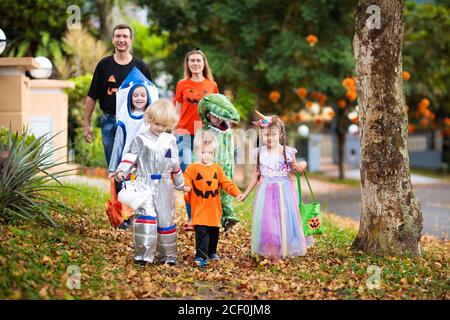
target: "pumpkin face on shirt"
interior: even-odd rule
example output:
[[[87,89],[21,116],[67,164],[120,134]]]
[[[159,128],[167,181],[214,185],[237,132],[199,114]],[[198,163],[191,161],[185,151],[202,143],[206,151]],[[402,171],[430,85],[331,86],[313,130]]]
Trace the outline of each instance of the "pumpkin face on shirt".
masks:
[[[219,184],[218,175],[216,171],[214,171],[214,174],[210,176],[205,176],[205,172],[197,174],[195,181],[192,181],[193,189],[196,196],[201,198],[206,199],[210,196],[213,198],[219,196]]]

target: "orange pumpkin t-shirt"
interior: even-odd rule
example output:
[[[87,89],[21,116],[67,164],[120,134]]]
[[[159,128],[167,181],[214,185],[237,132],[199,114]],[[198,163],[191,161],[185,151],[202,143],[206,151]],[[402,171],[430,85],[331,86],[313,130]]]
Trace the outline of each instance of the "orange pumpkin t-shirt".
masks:
[[[215,82],[205,78],[202,82],[196,82],[190,79],[182,80],[179,81],[176,87],[175,102],[180,102],[182,105],[180,118],[176,132],[180,134],[186,134],[186,129],[191,135],[195,135],[194,126],[195,121],[199,121],[198,127],[201,128],[201,120],[198,113],[198,103],[205,95],[219,92],[217,84]],[[185,130],[178,130],[183,129]]]
[[[191,209],[192,224],[217,227],[221,227],[222,210],[220,196],[220,190],[223,189],[228,193],[235,197],[241,193],[240,189],[226,176],[222,168],[216,162],[209,166],[198,163],[193,163],[188,165],[184,174],[185,186],[191,187],[189,194]]]

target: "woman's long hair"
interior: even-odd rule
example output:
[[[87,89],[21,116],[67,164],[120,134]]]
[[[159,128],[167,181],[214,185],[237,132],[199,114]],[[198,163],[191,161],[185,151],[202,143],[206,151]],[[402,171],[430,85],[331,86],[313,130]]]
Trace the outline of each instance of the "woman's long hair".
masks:
[[[200,54],[203,58],[204,64],[203,73],[202,71],[203,75],[207,80],[214,81],[214,79],[205,54],[199,49],[195,49],[188,52],[185,57],[184,64],[184,80],[190,79],[192,77],[192,73],[189,68],[188,63],[189,56],[193,54]]]

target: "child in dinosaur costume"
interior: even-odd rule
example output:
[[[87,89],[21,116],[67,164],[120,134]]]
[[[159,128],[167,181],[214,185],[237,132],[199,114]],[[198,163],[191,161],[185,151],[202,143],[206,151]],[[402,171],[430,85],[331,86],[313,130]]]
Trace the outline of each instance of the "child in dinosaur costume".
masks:
[[[232,127],[236,125],[240,120],[240,115],[236,109],[226,96],[219,94],[209,94],[202,98],[198,105],[198,112],[203,124],[202,128],[196,131],[196,137],[204,130],[212,129],[216,134],[218,146],[215,162],[219,164],[228,178],[233,179],[233,175],[235,158],[235,154]],[[222,189],[220,194],[222,210],[222,225],[227,232],[232,226],[240,221],[235,215],[232,204],[232,196],[227,193]],[[194,152],[193,161],[197,161],[197,157]]]

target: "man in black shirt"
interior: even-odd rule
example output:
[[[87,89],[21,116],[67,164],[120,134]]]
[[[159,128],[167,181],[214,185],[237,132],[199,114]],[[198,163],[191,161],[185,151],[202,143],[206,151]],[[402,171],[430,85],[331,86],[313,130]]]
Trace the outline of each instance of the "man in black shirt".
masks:
[[[86,101],[85,106],[86,106],[84,122],[84,137],[87,143],[92,143],[93,137],[93,132],[90,125],[92,113],[94,111],[96,100],[99,100],[100,107],[103,112],[101,123],[102,141],[107,162],[109,166],[116,130],[116,120],[115,116],[116,110],[116,92],[128,74],[135,66],[150,80],[152,80],[150,71],[143,61],[131,55],[129,51],[132,41],[132,29],[128,25],[120,24],[113,29],[112,42],[115,48],[114,55],[103,58],[97,65],[93,77]]]

